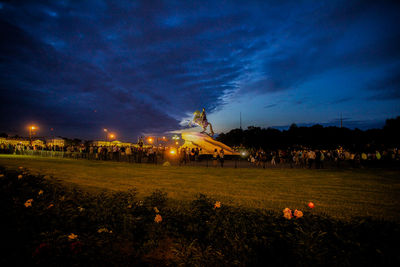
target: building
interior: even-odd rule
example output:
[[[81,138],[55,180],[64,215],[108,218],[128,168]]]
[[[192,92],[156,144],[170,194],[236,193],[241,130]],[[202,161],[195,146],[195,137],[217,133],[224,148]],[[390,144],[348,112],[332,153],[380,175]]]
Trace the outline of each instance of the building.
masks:
[[[55,138],[51,139],[47,139],[46,141],[46,145],[49,146],[53,146],[64,147],[65,145],[65,140],[61,138]]]

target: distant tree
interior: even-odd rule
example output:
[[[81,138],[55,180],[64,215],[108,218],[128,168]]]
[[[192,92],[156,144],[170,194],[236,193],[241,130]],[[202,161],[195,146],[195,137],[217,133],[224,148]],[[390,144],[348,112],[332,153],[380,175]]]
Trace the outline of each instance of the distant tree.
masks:
[[[65,137],[61,137],[63,140],[64,138],[65,143],[68,147],[70,145],[77,146],[75,145],[80,145],[82,141],[81,139],[73,138],[75,139],[70,139]]]
[[[292,123],[289,129],[289,131],[294,131],[298,129],[298,126],[294,123]]]
[[[8,134],[4,133],[0,133],[0,137],[7,138],[8,136]]]
[[[394,145],[396,144],[400,144],[399,135],[400,137],[400,116],[399,116],[394,119],[387,119],[385,125],[383,129],[385,137],[385,143]]]
[[[276,149],[288,147],[295,147],[301,145],[305,145],[313,147],[330,148],[335,148],[339,145],[355,150],[364,150],[367,148],[372,150],[382,145],[400,145],[400,117],[393,119],[388,119],[383,129],[372,129],[364,131],[357,129],[352,130],[345,127],[341,128],[334,126],[324,127],[318,124],[308,127],[299,127],[293,123],[288,130],[281,131],[273,128],[262,128],[253,126],[249,126],[246,130],[238,129],[234,129],[226,133],[221,133],[217,139],[218,140],[231,146],[239,146],[243,144],[245,147],[252,148]]]

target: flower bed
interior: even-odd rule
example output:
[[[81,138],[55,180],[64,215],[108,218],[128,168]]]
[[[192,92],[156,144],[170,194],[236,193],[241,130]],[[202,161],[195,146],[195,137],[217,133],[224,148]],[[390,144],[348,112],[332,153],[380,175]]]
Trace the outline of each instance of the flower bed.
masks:
[[[31,175],[22,168],[17,172],[10,172],[0,169],[0,206],[2,217],[2,253],[1,262],[13,265],[31,264],[60,265],[193,265],[349,265],[396,265],[400,262],[398,241],[400,237],[400,226],[394,222],[376,221],[369,218],[357,218],[348,222],[335,220],[327,216],[315,215],[312,209],[307,207],[307,203],[302,207],[296,207],[294,212],[289,209],[280,214],[262,210],[253,210],[227,206],[201,194],[188,205],[181,206],[169,204],[166,194],[158,191],[143,199],[138,199],[135,191],[90,193],[67,187],[52,179]]]

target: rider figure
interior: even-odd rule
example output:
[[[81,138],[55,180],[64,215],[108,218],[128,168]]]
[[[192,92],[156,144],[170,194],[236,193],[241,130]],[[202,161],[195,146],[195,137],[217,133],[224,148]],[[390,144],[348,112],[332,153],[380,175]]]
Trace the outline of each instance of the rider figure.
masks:
[[[209,125],[211,134],[213,136],[214,134],[212,126],[207,120],[206,113],[205,114],[205,109],[204,107],[200,115],[200,119],[201,119],[204,131],[202,132],[205,132],[207,126]]]
[[[203,108],[202,113],[201,111],[200,117],[203,123],[206,123],[207,121],[206,113],[205,112],[205,108]]]

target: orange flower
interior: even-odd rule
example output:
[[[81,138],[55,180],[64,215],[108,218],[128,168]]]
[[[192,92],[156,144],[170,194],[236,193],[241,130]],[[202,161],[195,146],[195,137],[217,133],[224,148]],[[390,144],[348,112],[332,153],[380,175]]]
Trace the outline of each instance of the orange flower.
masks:
[[[99,228],[97,232],[100,233],[104,233],[102,232],[108,233],[112,233],[112,231],[111,231],[106,228],[100,228],[100,230]]]
[[[163,220],[162,219],[161,215],[157,214],[155,217],[154,221],[157,223],[159,223]]]
[[[42,190],[41,189],[38,193],[38,195],[42,195],[44,191]]]
[[[51,204],[46,208],[48,209],[52,208],[54,205],[55,204]]]
[[[24,203],[25,207],[31,207],[32,205],[33,199],[29,199]]]
[[[24,177],[22,175],[18,175],[18,179],[22,179]]]
[[[297,219],[303,217],[303,213],[299,210],[296,209],[294,212],[294,215]]]
[[[289,208],[285,208],[283,211],[284,214],[283,217],[289,220],[294,216],[292,216],[292,212]]]
[[[154,211],[157,213],[159,213],[159,211],[157,207],[154,207]]]
[[[21,166],[18,168],[22,170],[24,168]]]
[[[79,236],[74,234],[74,233],[71,233],[68,237],[69,240],[73,240],[77,238]]]
[[[309,202],[308,205],[309,208],[313,209],[315,206],[313,202]]]
[[[220,201],[216,201],[214,206],[215,210],[216,208],[220,208],[221,206],[221,202]]]

